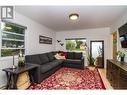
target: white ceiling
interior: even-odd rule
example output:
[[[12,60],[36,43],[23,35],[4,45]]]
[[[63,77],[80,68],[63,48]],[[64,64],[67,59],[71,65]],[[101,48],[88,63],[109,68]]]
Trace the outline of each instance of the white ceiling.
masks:
[[[15,8],[17,12],[18,12],[38,22],[51,29],[55,31],[62,31],[69,30],[84,29],[97,28],[104,27],[108,27],[112,24],[117,20],[118,20],[120,16],[124,14],[125,11],[127,11],[127,6],[16,6]],[[68,17],[70,13],[78,13],[79,15],[79,19],[76,21],[70,21]]]

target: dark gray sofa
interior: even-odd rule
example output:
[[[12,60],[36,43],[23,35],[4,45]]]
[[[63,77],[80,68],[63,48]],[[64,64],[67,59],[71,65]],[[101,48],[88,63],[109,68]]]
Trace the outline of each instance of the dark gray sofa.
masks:
[[[75,52],[66,52],[67,56],[66,60],[63,61],[63,66],[68,67],[82,69],[84,69],[84,57],[82,56],[82,52],[79,53]]]
[[[25,56],[25,60],[27,63],[36,64],[38,66],[36,70],[35,70],[33,74],[34,82],[37,83],[41,83],[41,81],[42,81],[46,78],[48,77],[63,66],[68,67],[75,68],[84,69],[84,58],[82,57],[82,53],[69,52],[65,53],[67,54],[67,59],[65,60],[59,60],[55,59],[54,55],[58,52],[50,52],[48,53],[39,54],[33,55],[27,55]]]

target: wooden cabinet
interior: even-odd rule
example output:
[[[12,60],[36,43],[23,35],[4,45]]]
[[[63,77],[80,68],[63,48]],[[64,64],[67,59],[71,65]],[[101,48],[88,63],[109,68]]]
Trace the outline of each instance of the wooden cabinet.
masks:
[[[107,60],[107,67],[106,76],[109,81],[111,85],[114,89],[127,89],[127,63],[123,62],[119,62],[114,60]]]
[[[119,88],[122,89],[127,89],[127,71],[125,71],[121,69],[120,70],[119,76],[120,74],[119,79]]]
[[[106,76],[109,82],[111,83],[112,81],[111,77],[112,79],[111,74],[112,76],[111,72],[112,74],[111,67],[112,69],[112,65],[107,59],[107,65]]]
[[[117,81],[118,82],[119,81],[118,76],[119,72],[118,68],[119,69],[116,65],[112,64],[112,71],[111,69],[112,72],[110,76],[111,76],[112,80],[112,86],[117,89],[118,85]],[[113,76],[113,77],[112,78],[112,76]]]

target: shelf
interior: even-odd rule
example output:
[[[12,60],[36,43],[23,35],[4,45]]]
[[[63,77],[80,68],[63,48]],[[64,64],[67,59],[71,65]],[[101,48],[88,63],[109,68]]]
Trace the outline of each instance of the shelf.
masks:
[[[24,48],[0,48],[3,49],[26,49]]]
[[[2,40],[13,41],[25,42],[23,41],[25,40],[19,40],[15,39],[3,38],[2,39]]]
[[[21,34],[13,32],[3,31],[1,32],[11,34],[22,36],[24,36],[24,34]]]

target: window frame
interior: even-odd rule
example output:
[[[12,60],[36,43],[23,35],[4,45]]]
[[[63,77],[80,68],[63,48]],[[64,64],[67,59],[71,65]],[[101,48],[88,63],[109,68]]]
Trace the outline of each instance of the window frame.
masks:
[[[26,50],[26,40],[25,40],[26,39],[26,29],[28,28],[26,26],[23,26],[16,23],[14,23],[6,20],[2,20],[0,21],[0,60],[3,60],[7,58],[11,58],[12,57],[12,55],[9,56],[3,56],[2,58],[1,53],[3,48],[2,46],[2,41],[3,39],[2,39],[2,33],[3,33],[3,31],[1,25],[2,25],[2,23],[7,23],[15,26],[24,29],[24,34],[22,34],[24,38],[24,41],[23,42],[25,43],[23,44],[24,45],[24,48],[20,48],[24,50],[24,54],[25,54],[25,50]],[[12,49],[17,49],[20,50],[21,49],[16,47],[16,48],[12,48]],[[15,55],[16,57],[18,57],[18,55]],[[14,33],[14,35],[16,35],[16,33]],[[11,49],[11,48],[8,48],[8,49]],[[6,47],[5,49],[7,49]],[[11,34],[11,33],[10,34]],[[13,34],[13,33],[12,33]],[[18,33],[17,33],[18,34]]]
[[[65,42],[68,40],[78,40],[76,39],[81,40],[86,40],[85,43],[86,41],[86,45],[87,43],[87,39],[85,38],[67,38],[66,37]],[[85,52],[83,51],[79,51],[73,50],[70,52]],[[66,47],[65,47],[68,52],[69,51],[70,51],[69,49],[68,51]]]

